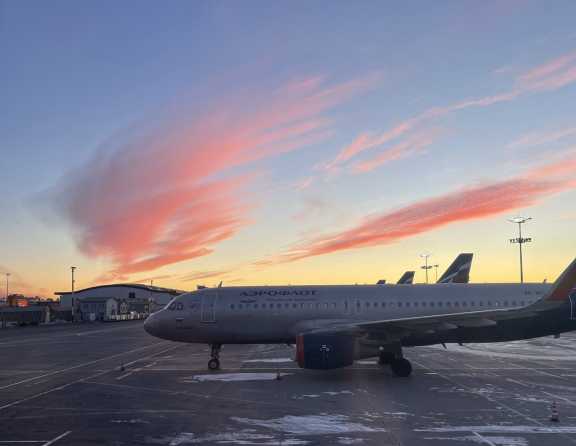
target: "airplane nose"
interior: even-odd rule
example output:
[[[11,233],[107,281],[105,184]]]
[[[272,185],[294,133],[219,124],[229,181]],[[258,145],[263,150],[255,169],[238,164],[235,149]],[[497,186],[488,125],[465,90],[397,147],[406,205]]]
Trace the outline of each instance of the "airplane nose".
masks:
[[[144,330],[148,333],[153,336],[158,336],[159,328],[159,319],[157,313],[152,313],[154,314],[149,315],[147,319],[145,320],[144,325]]]

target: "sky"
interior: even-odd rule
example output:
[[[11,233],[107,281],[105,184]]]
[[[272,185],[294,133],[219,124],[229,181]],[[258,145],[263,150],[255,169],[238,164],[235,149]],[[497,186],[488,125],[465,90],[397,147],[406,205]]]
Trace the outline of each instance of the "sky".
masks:
[[[4,0],[0,2],[0,172],[0,273],[10,273],[10,292],[47,296],[70,289],[70,266],[76,266],[76,289],[105,283],[138,282],[193,291],[198,285],[373,283],[380,279],[396,281],[405,270],[417,270],[416,282],[424,282],[421,253],[442,272],[459,252],[475,253],[471,282],[518,282],[518,247],[508,243],[518,229],[507,219],[519,215],[532,217],[523,230],[533,241],[525,246],[525,280],[554,280],[576,253],[576,36],[573,24],[576,8],[574,1],[543,2],[526,0],[418,2],[283,2],[247,1],[32,2]]]

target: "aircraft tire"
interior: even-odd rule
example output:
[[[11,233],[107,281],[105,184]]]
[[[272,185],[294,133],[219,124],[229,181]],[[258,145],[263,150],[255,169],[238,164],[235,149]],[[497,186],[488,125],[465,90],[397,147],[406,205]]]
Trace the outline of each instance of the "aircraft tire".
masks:
[[[212,359],[210,359],[208,363],[208,369],[212,371],[215,371],[220,369],[220,362],[218,359],[214,358]]]
[[[404,358],[398,358],[393,360],[390,364],[392,371],[396,376],[401,377],[407,377],[411,375],[412,371],[412,367],[411,362]]]

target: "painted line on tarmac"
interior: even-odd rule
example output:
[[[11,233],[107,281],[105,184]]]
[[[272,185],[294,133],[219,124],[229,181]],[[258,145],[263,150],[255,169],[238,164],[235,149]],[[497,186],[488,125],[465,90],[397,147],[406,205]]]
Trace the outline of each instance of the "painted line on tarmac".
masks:
[[[45,443],[43,446],[49,446],[54,444],[58,441],[64,438],[69,435],[72,431],[67,431],[51,440]]]
[[[127,351],[84,363],[80,364],[67,368],[58,370],[48,373],[16,382],[0,387],[0,391],[6,389],[40,379],[46,377],[51,376],[62,373],[79,368],[97,363],[106,360],[125,355],[150,348],[161,344],[165,344],[165,342],[159,342],[150,345]]]
[[[529,416],[505,403],[500,400],[495,399],[482,393],[476,392],[468,385],[463,383],[435,370],[434,370],[418,361],[411,360],[416,364],[423,369],[434,372],[443,379],[455,385],[465,388],[471,393],[480,396],[491,403],[502,407],[508,411],[540,427],[546,427],[545,424]],[[560,435],[573,444],[576,444],[576,440],[566,435]]]
[[[0,407],[0,411],[11,407],[37,398],[54,392],[60,390],[67,388],[77,383],[84,382],[96,378],[112,371],[116,370],[116,368],[112,368],[104,371],[96,373],[87,377],[82,378],[37,394],[4,405]],[[130,365],[142,360],[164,353],[168,351],[173,350],[182,346],[176,345],[164,350],[149,355],[130,362],[124,365]]]
[[[490,446],[497,446],[493,442],[489,440],[485,437],[476,432],[472,432],[473,435],[481,441],[481,443],[484,443],[489,445]]]
[[[46,341],[55,341],[61,338],[83,336],[101,333],[136,329],[143,330],[143,324],[132,324],[127,327],[118,327],[96,330],[81,330],[77,332],[72,332],[64,333],[60,332],[52,334],[53,335],[44,336],[40,334],[24,339],[2,342],[0,342],[0,347],[4,346],[8,347],[29,344],[46,343]]]

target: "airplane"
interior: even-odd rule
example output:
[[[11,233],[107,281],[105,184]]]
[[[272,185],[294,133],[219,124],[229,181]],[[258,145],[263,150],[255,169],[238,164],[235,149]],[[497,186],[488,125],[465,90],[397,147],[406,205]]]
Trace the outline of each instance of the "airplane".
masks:
[[[469,283],[469,275],[471,267],[473,255],[472,253],[460,253],[457,257],[445,272],[436,283]]]
[[[358,359],[378,357],[380,365],[389,365],[396,376],[407,377],[412,373],[412,364],[403,355],[403,348],[448,343],[488,343],[536,338],[576,330],[576,258],[553,284],[421,284],[409,286],[385,285],[251,286],[208,288],[177,296],[163,309],[149,316],[143,327],[152,336],[174,341],[209,344],[211,348],[208,370],[220,369],[220,348],[224,344],[296,344],[296,361],[301,368],[326,370],[350,366]]]
[[[472,262],[473,254],[471,253],[460,253],[457,257],[436,283],[469,283],[469,274]],[[415,273],[414,271],[406,271],[397,282],[397,284],[412,284]],[[387,280],[382,279],[377,282],[378,285],[385,284]]]

